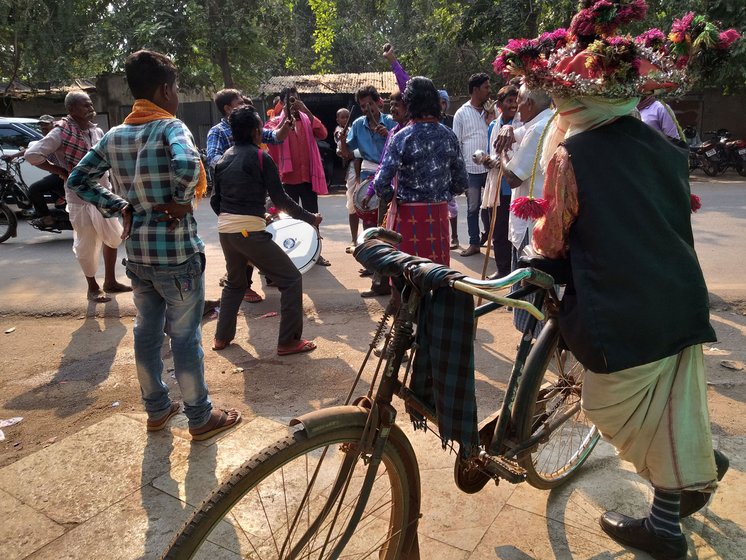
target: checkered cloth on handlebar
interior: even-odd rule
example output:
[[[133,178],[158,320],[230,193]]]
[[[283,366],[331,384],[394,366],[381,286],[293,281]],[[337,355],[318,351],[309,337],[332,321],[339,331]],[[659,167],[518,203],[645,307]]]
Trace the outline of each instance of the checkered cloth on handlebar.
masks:
[[[436,265],[428,260],[397,251],[385,242],[369,241],[356,249],[354,255],[363,266],[387,276],[402,275],[406,267],[406,278],[424,294],[420,306],[416,339],[418,347],[414,360],[409,387],[418,397],[432,406],[436,411],[440,436],[444,447],[450,442],[460,443],[462,455],[469,455],[478,444],[473,345],[474,329],[474,304],[472,296],[448,287],[451,280],[465,277],[464,275],[441,265]],[[425,428],[425,419],[412,410],[408,410],[416,428]]]

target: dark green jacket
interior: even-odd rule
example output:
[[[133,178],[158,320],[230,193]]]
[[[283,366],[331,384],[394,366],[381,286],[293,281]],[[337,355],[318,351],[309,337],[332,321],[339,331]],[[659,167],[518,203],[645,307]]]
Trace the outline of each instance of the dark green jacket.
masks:
[[[578,186],[579,215],[570,230],[569,241],[573,280],[563,300],[560,323],[564,340],[584,366],[597,373],[608,373],[652,362],[676,354],[688,346],[716,339],[709,321],[708,295],[702,272],[694,249],[686,153],[666,140],[663,136],[637,119],[624,117],[611,124],[576,135],[564,143],[570,155]]]

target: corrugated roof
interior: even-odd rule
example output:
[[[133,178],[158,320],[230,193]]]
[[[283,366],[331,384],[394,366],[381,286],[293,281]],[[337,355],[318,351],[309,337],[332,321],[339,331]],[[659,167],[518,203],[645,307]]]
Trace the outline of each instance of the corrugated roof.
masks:
[[[327,74],[313,75],[281,76],[273,77],[259,87],[259,95],[266,95],[276,94],[286,87],[295,86],[300,94],[354,94],[361,86],[374,85],[380,94],[390,94],[398,87],[393,72],[366,72],[364,73]]]
[[[0,92],[7,92],[8,97],[32,97],[53,94],[65,94],[70,91],[74,90],[95,91],[95,81],[88,79],[75,79],[71,82],[65,83],[48,83],[28,85],[16,80],[12,82],[9,89],[7,83],[0,84]]]

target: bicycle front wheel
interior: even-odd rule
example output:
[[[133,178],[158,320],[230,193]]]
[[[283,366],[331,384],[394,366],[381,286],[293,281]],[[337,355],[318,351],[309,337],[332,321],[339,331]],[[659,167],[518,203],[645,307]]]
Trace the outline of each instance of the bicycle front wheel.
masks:
[[[361,487],[368,467],[357,451],[364,427],[340,421],[335,429],[309,437],[305,430],[300,430],[268,447],[243,465],[204,502],[173,541],[164,559],[189,559],[204,547],[204,552],[218,547],[241,558],[262,559],[309,558],[331,558],[337,545],[344,548],[343,558],[377,558],[391,560],[406,557],[416,533],[419,510],[419,473],[411,446],[399,428],[394,426],[387,441],[371,492],[360,520],[348,531],[352,513],[360,498]]]
[[[527,472],[527,481],[533,486],[540,489],[550,489],[560,485],[573,475],[587,458],[599,439],[598,430],[585,415],[580,406],[583,377],[586,370],[575,358],[570,351],[559,348],[560,333],[557,320],[553,318],[547,322],[527,359],[523,378],[517,394],[513,413],[518,432],[518,444],[533,438],[537,439],[534,445],[518,456],[519,463]]]

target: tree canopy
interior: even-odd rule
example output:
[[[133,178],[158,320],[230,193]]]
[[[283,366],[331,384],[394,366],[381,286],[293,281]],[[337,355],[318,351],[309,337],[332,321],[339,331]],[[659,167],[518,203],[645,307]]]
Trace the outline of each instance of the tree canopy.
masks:
[[[253,0],[162,0],[156,3],[145,0],[0,0],[0,81],[8,83],[14,80],[31,84],[60,81],[119,71],[128,52],[148,47],[171,55],[180,69],[182,86],[207,88],[240,87],[252,92],[261,80],[273,75],[387,70],[387,65],[381,55],[381,45],[390,41],[408,73],[430,76],[437,86],[463,93],[469,74],[480,71],[490,72],[498,47],[514,37],[532,37],[543,31],[568,25],[577,4],[576,0],[271,0],[260,2]],[[649,0],[648,20],[638,25],[639,30],[653,26],[667,30],[672,20],[690,9],[746,33],[746,3],[742,0]],[[728,88],[746,86],[746,41],[739,41],[733,61],[718,76],[716,85]]]

